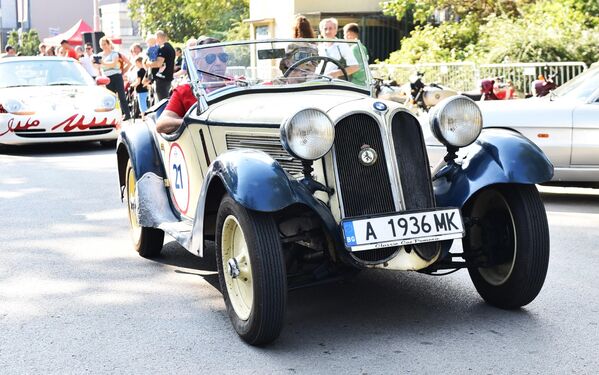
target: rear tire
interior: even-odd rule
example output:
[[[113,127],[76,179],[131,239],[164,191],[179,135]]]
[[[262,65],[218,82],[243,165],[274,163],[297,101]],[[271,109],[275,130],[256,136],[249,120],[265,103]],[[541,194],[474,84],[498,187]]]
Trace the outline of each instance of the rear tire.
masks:
[[[137,219],[137,211],[138,198],[135,172],[133,168],[130,160],[128,160],[126,170],[125,193],[132,238],[135,250],[144,258],[153,258],[159,256],[163,246],[164,237],[164,233],[161,229],[140,226]]]
[[[549,233],[545,209],[535,185],[509,184],[491,186],[478,193],[464,208],[464,217],[476,218],[473,226],[469,228],[463,243],[464,251],[470,259],[484,262],[485,266],[468,268],[470,276],[478,292],[487,303],[503,309],[516,309],[533,301],[543,286],[548,267],[549,255]]]
[[[219,279],[228,314],[237,333],[243,340],[252,345],[263,345],[271,342],[278,337],[282,329],[284,319],[287,293],[286,274],[282,251],[282,247],[277,226],[271,215],[248,210],[226,195],[221,202],[217,217],[216,254]]]

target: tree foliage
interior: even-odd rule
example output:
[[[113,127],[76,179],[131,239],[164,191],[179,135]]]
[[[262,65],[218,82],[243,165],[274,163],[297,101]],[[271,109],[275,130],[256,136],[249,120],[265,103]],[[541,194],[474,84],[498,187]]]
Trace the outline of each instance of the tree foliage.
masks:
[[[182,42],[191,37],[198,37],[202,35],[206,35],[223,39],[230,39],[241,36],[247,33],[248,26],[240,20],[249,17],[249,0],[180,0],[176,2],[169,0],[129,0],[129,8],[132,19],[139,22],[144,32],[150,33],[160,30],[165,31],[173,41]]]
[[[599,3],[595,0],[564,0],[559,2],[547,0],[530,1],[518,0],[507,1],[497,0],[477,1],[463,0],[458,1],[440,0],[396,0],[388,3],[384,9],[399,16],[409,11],[414,12],[414,19],[423,22],[416,27],[409,37],[402,40],[401,49],[391,54],[389,62],[402,63],[455,61],[471,61],[479,63],[557,61],[583,61],[589,64],[599,59]],[[436,26],[422,21],[430,20],[437,6],[450,6],[452,10],[453,20]],[[472,5],[475,11],[467,12],[467,5]]]
[[[21,38],[19,38],[19,32],[16,30],[12,30],[9,34],[7,44],[13,46],[17,53],[21,52],[21,55],[30,56],[37,55],[40,42],[39,33],[34,29],[30,29],[30,30],[21,34]]]

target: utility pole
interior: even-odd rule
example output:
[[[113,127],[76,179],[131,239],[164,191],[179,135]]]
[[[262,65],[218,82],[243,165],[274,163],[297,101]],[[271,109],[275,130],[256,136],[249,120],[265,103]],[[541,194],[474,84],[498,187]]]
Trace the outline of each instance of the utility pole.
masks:
[[[93,28],[95,32],[100,31],[101,29],[99,11],[99,0],[93,0],[94,15],[93,22]]]

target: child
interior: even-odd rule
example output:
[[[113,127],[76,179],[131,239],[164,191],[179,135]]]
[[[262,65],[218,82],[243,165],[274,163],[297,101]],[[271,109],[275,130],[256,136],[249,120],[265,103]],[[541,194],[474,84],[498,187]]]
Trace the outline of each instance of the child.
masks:
[[[144,83],[144,79],[146,75],[146,71],[143,66],[143,57],[136,57],[135,64],[138,70],[137,71],[136,82],[132,85],[135,87],[135,91],[138,97],[139,108],[143,119],[144,114],[147,110],[147,104],[148,90]]]

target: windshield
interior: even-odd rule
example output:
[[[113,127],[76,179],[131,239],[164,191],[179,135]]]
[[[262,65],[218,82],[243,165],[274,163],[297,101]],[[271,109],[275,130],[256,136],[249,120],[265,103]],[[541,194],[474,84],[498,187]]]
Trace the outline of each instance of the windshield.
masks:
[[[94,85],[94,81],[91,77],[78,63],[73,60],[20,60],[13,58],[15,60],[0,64],[0,88],[35,86],[68,85]]]
[[[197,46],[186,51],[187,65],[196,67],[189,71],[191,82],[195,85],[199,85],[209,96],[233,90],[267,89],[271,87],[292,86],[313,86],[321,84],[338,85],[359,89],[370,90],[371,75],[368,69],[366,51],[360,43],[342,40],[295,39],[293,40],[278,40],[256,41],[210,44]]]
[[[595,67],[592,67],[574,78],[558,88],[553,92],[554,96],[571,98],[581,100],[588,100],[591,95],[599,88],[599,66]]]

